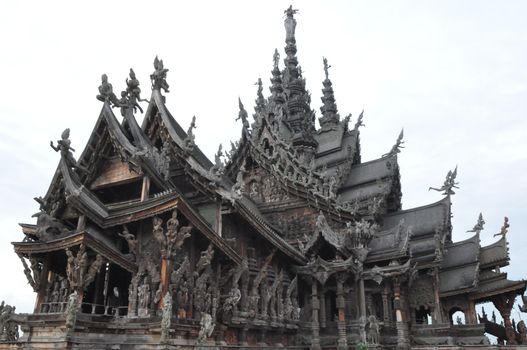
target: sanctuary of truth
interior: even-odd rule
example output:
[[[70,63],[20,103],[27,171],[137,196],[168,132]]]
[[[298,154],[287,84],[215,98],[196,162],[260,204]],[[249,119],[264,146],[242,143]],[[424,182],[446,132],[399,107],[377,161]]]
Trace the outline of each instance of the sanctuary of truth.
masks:
[[[326,59],[318,130],[315,125],[315,115],[297,58],[295,8],[285,10],[285,58],[281,67],[278,50],[274,53],[269,97],[265,96],[259,79],[252,124],[240,100],[238,118],[243,124],[241,137],[227,153],[220,148],[211,162],[195,143],[195,118],[186,132],[168,110],[165,101],[169,86],[163,61],[155,58],[150,99],[143,99],[134,70],[126,80],[126,89],[117,97],[105,74],[97,96],[102,108],[85,149],[75,160],[68,128],[51,147],[61,155],[59,163],[46,195],[34,199],[41,205],[34,224],[20,224],[25,238],[12,244],[36,297],[33,313],[23,314],[3,302],[0,306],[0,349],[332,349],[377,348],[396,349],[472,346],[493,349],[485,334],[493,334],[501,345],[527,344],[527,327],[510,319],[515,297],[524,293],[527,281],[510,281],[501,269],[509,264],[506,219],[495,243],[481,247],[479,236],[485,222],[480,214],[470,239],[454,242],[451,223],[451,198],[456,188],[456,169],[448,173],[443,185],[433,189],[443,193],[443,199],[426,206],[402,210],[400,176],[397,158],[402,142],[402,132],[391,150],[377,159],[362,162],[359,136],[363,114],[351,124],[351,115],[341,118],[337,109]],[[502,316],[503,324],[496,323],[496,315],[476,314],[476,305],[491,301]],[[146,107],[141,126],[135,118],[143,102]],[[464,322],[452,315],[460,310],[464,315]]]

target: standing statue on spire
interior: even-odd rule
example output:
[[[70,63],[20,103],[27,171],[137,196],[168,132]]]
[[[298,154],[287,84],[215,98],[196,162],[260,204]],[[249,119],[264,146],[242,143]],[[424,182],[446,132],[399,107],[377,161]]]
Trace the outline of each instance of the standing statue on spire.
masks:
[[[273,69],[279,69],[279,63],[280,55],[276,47],[273,56]]]
[[[443,186],[439,188],[436,188],[430,187],[429,190],[434,190],[439,192],[444,191],[443,195],[451,195],[456,193],[453,190],[453,188],[459,189],[458,184],[460,183],[455,181],[457,174],[457,165],[453,172],[451,170],[448,172],[444,182]]]
[[[239,109],[240,109],[238,117],[235,120],[235,121],[242,120],[243,129],[248,131],[250,126],[248,120],[248,114],[244,108],[243,104],[240,98],[239,99]]]
[[[296,21],[294,18],[294,14],[299,13],[298,9],[293,9],[291,4],[290,7],[284,11],[286,18],[284,22],[286,31],[286,43],[296,43],[295,36]]]
[[[157,90],[155,89],[159,90],[163,89],[164,91],[168,93],[169,91],[169,86],[167,82],[166,81],[166,77],[168,70],[169,69],[164,69],[163,61],[158,59],[156,55],[154,62],[154,66],[155,70],[154,73],[152,73],[150,77],[152,82],[152,89]]]
[[[323,57],[324,69],[325,75],[325,79],[328,80],[329,80],[329,73],[328,71],[330,67],[331,69],[331,65],[328,65],[328,63],[327,58]]]

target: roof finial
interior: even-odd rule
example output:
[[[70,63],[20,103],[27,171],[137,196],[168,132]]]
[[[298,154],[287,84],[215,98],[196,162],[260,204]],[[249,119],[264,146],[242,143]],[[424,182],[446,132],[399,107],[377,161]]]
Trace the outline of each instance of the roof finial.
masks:
[[[169,91],[169,86],[167,82],[166,81],[166,76],[168,71],[169,70],[164,68],[163,61],[158,59],[156,55],[154,62],[154,66],[155,70],[151,75],[150,77],[152,81],[152,89],[155,90],[159,90],[163,89],[164,91],[168,93]]]
[[[482,213],[479,213],[478,219],[477,222],[471,230],[465,231],[468,232],[474,232],[478,234],[484,229],[484,226],[485,222],[483,218]]]
[[[295,35],[296,21],[294,18],[294,14],[298,13],[300,11],[297,9],[293,9],[291,4],[290,7],[284,11],[286,18],[284,22],[285,23],[286,35],[286,43],[295,43]]]
[[[273,56],[273,66],[271,82],[270,90],[271,94],[270,101],[275,103],[282,104],[285,100],[283,94],[283,89],[282,82],[281,73],[279,69],[279,60],[280,56],[276,47]]]
[[[256,81],[255,85],[258,85],[257,95],[257,99],[255,101],[256,106],[255,109],[257,112],[262,110],[264,108],[265,100],[263,94],[263,89],[262,82],[261,78],[258,78],[257,83]]]
[[[243,128],[244,130],[248,130],[249,129],[248,114],[244,107],[240,97],[239,98],[239,114],[237,118],[234,120],[236,121],[241,119],[242,121]]]
[[[495,236],[492,237],[501,236],[504,238],[505,238],[508,232],[508,228],[510,227],[509,220],[507,216],[505,216],[504,219],[504,223],[502,227],[501,228],[499,233],[493,235]]]
[[[323,57],[324,69],[325,75],[325,79],[328,80],[329,80],[329,76],[328,72],[329,68],[331,68],[330,64],[329,66],[328,63],[327,58]]]
[[[435,188],[431,187],[428,189],[431,190],[440,191],[438,192],[444,191],[444,193],[443,194],[448,196],[454,194],[453,188],[459,189],[458,184],[460,183],[455,181],[455,180],[457,176],[457,165],[453,172],[451,169],[447,174],[443,185],[443,186],[439,188]]]
[[[112,84],[108,82],[108,77],[106,74],[102,74],[101,79],[101,84],[98,88],[99,93],[96,97],[99,101],[106,102],[107,102],[111,105],[119,105],[119,102],[113,90]]]
[[[273,56],[273,69],[279,69],[279,61],[280,55],[277,49],[276,47]]]
[[[401,145],[404,144],[403,138],[404,136],[404,129],[401,129],[401,131],[396,141],[396,142],[392,148],[388,153],[383,155],[382,157],[386,157],[394,155],[398,153],[400,153],[400,149],[405,147]]]

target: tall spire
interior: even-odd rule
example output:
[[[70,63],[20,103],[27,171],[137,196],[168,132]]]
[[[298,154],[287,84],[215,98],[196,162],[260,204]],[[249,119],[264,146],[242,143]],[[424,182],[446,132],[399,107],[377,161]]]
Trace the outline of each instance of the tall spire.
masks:
[[[286,58],[284,59],[285,67],[282,73],[282,78],[287,99],[286,105],[287,109],[287,113],[286,120],[293,131],[295,135],[296,142],[300,141],[299,138],[305,137],[307,133],[311,133],[314,129],[314,113],[310,108],[310,97],[305,88],[305,81],[302,77],[301,67],[298,64],[296,53],[297,52],[295,35],[296,21],[293,15],[299,12],[291,6],[284,12],[286,16],[284,22],[286,33],[286,45],[285,50],[286,54]]]
[[[340,117],[338,113],[331,81],[329,78],[329,73],[328,71],[331,66],[328,63],[326,58],[324,56],[323,60],[325,75],[325,79],[323,83],[324,88],[322,89],[323,95],[321,98],[323,105],[321,108],[322,116],[319,120],[321,127],[325,129],[335,126],[339,123]]]
[[[280,56],[276,48],[273,57],[273,66],[270,91],[271,92],[270,101],[275,104],[283,104],[285,101],[283,93],[284,91],[282,83],[282,79],[281,74],[279,68],[279,60]]]

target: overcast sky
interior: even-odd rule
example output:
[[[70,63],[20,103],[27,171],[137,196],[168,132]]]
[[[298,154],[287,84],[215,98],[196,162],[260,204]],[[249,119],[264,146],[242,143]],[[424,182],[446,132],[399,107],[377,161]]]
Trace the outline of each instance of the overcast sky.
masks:
[[[448,170],[458,165],[460,187],[453,199],[454,240],[466,239],[481,210],[487,223],[481,235],[483,245],[493,242],[506,214],[510,219],[509,246],[512,263],[508,270],[510,279],[525,278],[527,232],[526,181],[527,161],[527,2],[523,1],[293,1],[294,7],[299,8],[297,31],[298,56],[318,117],[323,76],[322,56],[328,59],[340,116],[352,113],[352,124],[363,108],[366,128],[361,129],[362,161],[378,158],[391,148],[400,130],[404,126],[405,146],[400,156],[404,209],[427,204],[442,199],[441,193],[427,191],[429,186],[440,186]],[[0,179],[0,265],[5,279],[0,287],[0,297],[24,312],[31,311],[35,298],[10,243],[24,239],[18,224],[35,222],[30,216],[39,210],[32,197],[45,194],[59,158],[49,147],[49,140],[58,140],[63,129],[70,126],[72,145],[79,157],[103,105],[95,97],[102,73],[107,73],[116,93],[124,89],[129,68],[133,67],[142,85],[143,97],[149,97],[153,58],[158,55],[169,69],[167,106],[185,130],[194,114],[197,118],[196,142],[211,159],[219,143],[227,144],[240,136],[241,125],[234,121],[238,111],[237,97],[241,97],[248,111],[252,114],[258,77],[262,78],[267,97],[274,48],[278,48],[283,59],[284,38],[283,11],[291,3],[286,1],[261,1],[109,2],[3,1],[0,5],[0,160],[3,169]]]

